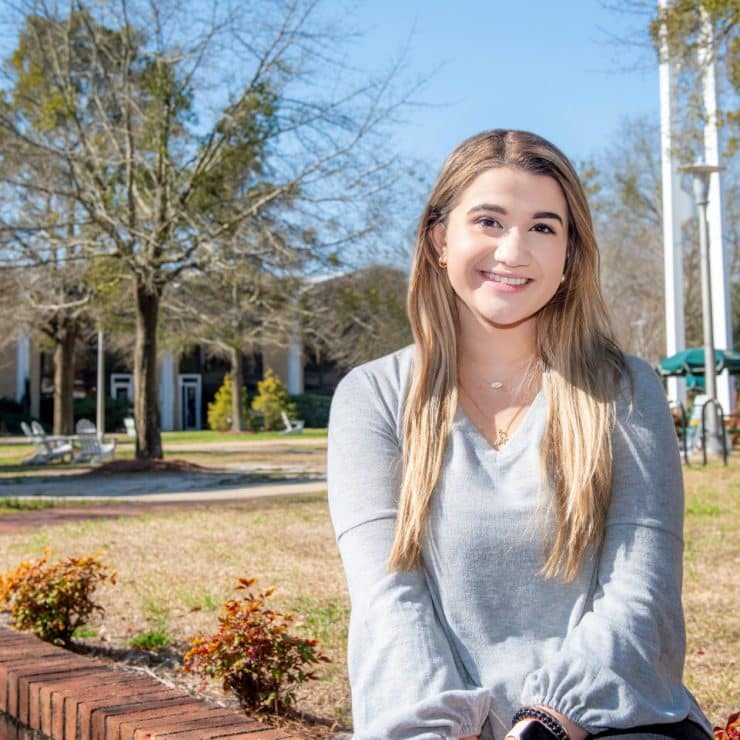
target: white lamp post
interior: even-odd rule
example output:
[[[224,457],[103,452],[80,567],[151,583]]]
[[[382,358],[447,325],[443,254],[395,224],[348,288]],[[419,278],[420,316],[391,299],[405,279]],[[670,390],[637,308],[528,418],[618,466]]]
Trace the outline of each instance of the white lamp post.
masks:
[[[716,400],[716,370],[714,352],[714,345],[709,244],[709,232],[707,218],[707,210],[710,175],[724,168],[699,162],[693,165],[682,168],[685,172],[692,174],[694,195],[699,214],[699,229],[704,345],[704,372],[706,393],[709,400],[713,402],[708,409],[706,447],[707,454],[722,455],[724,443],[718,423]]]
[[[97,438],[100,443],[103,439],[105,424],[105,380],[104,357],[104,336],[103,331],[99,329],[97,335],[97,381],[96,404],[96,420]]]

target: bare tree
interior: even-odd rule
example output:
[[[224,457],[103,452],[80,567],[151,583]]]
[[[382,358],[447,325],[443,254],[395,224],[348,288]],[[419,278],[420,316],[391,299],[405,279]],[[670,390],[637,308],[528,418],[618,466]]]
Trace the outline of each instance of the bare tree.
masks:
[[[209,355],[226,360],[229,364],[232,387],[232,431],[243,431],[245,427],[241,402],[243,384],[244,356],[262,351],[268,346],[287,346],[296,330],[300,318],[293,298],[299,290],[299,280],[286,277],[277,278],[264,271],[257,271],[242,264],[231,264],[230,269],[223,265],[186,275],[166,295],[163,302],[163,319],[164,341],[176,349],[186,349],[195,345],[201,345]]]
[[[207,4],[159,0],[104,0],[88,4],[79,0],[58,3],[30,0],[22,5],[25,19],[6,90],[7,104],[0,109],[0,145],[4,157],[20,146],[26,159],[26,177],[4,181],[9,186],[75,201],[83,218],[104,235],[83,243],[87,255],[114,261],[131,280],[136,312],[134,367],[137,457],[162,457],[156,371],[159,311],[164,291],[186,274],[212,266],[224,244],[242,250],[243,258],[276,275],[305,268],[316,261],[341,259],[341,252],[372,231],[381,214],[375,199],[393,180],[382,129],[407,96],[393,90],[396,71],[354,87],[342,77],[346,65],[336,52],[346,36],[340,25],[327,24],[318,0],[285,0]],[[50,164],[66,175],[58,184],[45,182],[42,173]]]
[[[303,331],[305,340],[316,354],[323,354],[344,368],[349,368],[397,350],[413,341],[406,310],[407,276],[402,270],[388,266],[374,265],[364,269],[318,283],[305,293],[303,301]]]
[[[6,211],[12,208],[14,212],[14,228],[9,228],[0,214],[0,224],[4,237],[3,253],[12,257],[12,268],[5,272],[11,288],[0,297],[0,310],[4,312],[5,323],[13,322],[12,336],[20,326],[41,345],[50,346],[53,352],[54,378],[53,430],[55,434],[70,434],[73,430],[73,397],[75,374],[75,351],[78,340],[89,326],[90,292],[85,276],[86,265],[80,244],[81,230],[72,217],[73,202],[55,203],[52,194],[42,196],[22,192],[20,199],[6,199]],[[12,164],[6,158],[6,168]],[[47,181],[54,178],[50,172]]]
[[[629,351],[657,362],[664,354],[664,293],[660,145],[658,126],[645,118],[625,121],[613,141],[608,144],[601,154],[581,169],[589,191],[595,225],[602,255],[602,280],[620,341]],[[687,343],[700,344],[702,335],[697,222],[693,217],[683,227],[684,261],[684,296]],[[736,284],[740,263],[738,244],[738,221],[735,213],[728,207],[726,229],[730,270]],[[726,174],[724,194],[727,206],[731,205],[737,193],[736,169],[730,167]]]

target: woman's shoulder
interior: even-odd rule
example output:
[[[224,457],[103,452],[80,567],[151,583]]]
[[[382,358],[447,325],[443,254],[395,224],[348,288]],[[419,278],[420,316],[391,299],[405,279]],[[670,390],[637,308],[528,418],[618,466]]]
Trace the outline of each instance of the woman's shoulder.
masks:
[[[617,423],[635,428],[643,428],[668,436],[675,434],[666,394],[662,381],[653,367],[645,360],[637,356],[624,354],[624,369],[620,392],[616,406]]]
[[[411,369],[415,346],[410,345],[399,350],[353,368],[340,382],[334,392],[330,422],[341,416],[349,414],[353,416],[367,418],[368,414],[380,414],[397,427],[402,414],[402,408],[405,388]]]
[[[654,402],[662,406],[666,402],[665,393],[660,379],[657,373],[647,360],[631,354],[622,353],[623,365],[624,369],[622,374],[621,391],[622,399],[633,405]]]
[[[357,366],[348,372],[340,382],[335,390],[334,399],[353,396],[359,392],[363,395],[371,394],[387,400],[401,398],[410,372],[414,353],[414,345],[409,345],[392,353]]]

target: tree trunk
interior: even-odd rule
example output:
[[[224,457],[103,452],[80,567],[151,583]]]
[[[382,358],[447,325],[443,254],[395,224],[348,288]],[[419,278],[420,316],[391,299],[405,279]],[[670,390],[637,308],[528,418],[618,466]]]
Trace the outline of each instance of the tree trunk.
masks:
[[[231,417],[232,421],[231,432],[239,432],[244,431],[244,417],[241,403],[243,383],[243,364],[242,355],[238,348],[230,348],[230,371],[232,383],[232,410]]]
[[[162,459],[161,426],[158,396],[157,349],[157,333],[160,293],[157,289],[137,282],[135,286],[136,302],[136,333],[134,359],[134,375],[135,415],[137,436],[136,443],[136,459]]]
[[[53,435],[71,435],[74,430],[73,400],[75,371],[75,346],[77,338],[77,327],[74,321],[62,320],[55,337],[54,356],[54,392],[53,415]]]

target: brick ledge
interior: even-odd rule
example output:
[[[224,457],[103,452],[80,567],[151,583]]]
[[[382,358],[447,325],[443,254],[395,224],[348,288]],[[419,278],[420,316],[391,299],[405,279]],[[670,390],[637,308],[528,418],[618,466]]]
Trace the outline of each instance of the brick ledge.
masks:
[[[82,656],[44,642],[32,636],[0,627],[0,740],[28,740],[39,738],[62,740],[203,740],[214,738],[254,740],[294,740],[298,737],[266,726],[228,709],[216,707],[181,690],[168,688],[151,678],[112,668],[100,661]]]

